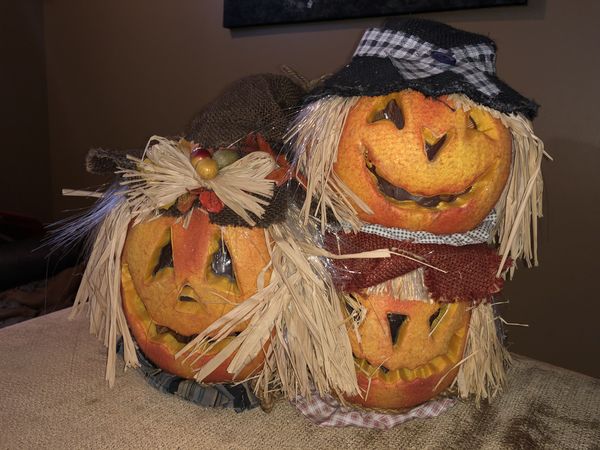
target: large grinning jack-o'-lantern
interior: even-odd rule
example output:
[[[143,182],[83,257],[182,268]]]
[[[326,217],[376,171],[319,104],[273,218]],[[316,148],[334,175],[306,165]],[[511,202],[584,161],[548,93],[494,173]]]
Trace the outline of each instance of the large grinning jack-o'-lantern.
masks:
[[[343,182],[371,208],[372,215],[358,209],[361,220],[386,226],[444,234],[468,231],[481,222],[498,200],[507,181],[511,163],[511,136],[509,131],[500,121],[481,109],[474,108],[467,112],[457,108],[449,97],[431,98],[411,89],[382,96],[361,98],[349,113],[341,138],[334,170]]]

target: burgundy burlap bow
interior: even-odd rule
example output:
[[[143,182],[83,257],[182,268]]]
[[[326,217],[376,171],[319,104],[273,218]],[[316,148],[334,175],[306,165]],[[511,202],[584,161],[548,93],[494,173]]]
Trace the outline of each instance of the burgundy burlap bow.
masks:
[[[389,258],[371,258],[331,259],[335,287],[343,292],[356,292],[406,274],[422,267],[425,273],[425,284],[433,299],[440,302],[468,301],[477,303],[490,298],[492,294],[499,292],[504,280],[495,276],[502,259],[493,248],[485,244],[457,246],[434,244],[418,244],[406,241],[399,241],[367,233],[326,233],[325,238],[325,246],[328,251],[335,254],[351,254],[385,248],[401,255],[394,255]],[[508,268],[511,263],[507,263],[503,269]]]

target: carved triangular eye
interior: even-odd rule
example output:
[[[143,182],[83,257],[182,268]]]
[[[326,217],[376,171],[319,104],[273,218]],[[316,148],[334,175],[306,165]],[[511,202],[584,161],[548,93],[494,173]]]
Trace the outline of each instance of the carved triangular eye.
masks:
[[[387,313],[387,317],[389,325],[392,343],[394,346],[397,342],[401,325],[404,323],[408,316],[402,314],[392,313]]]
[[[448,305],[443,305],[430,316],[429,319],[430,330],[432,331],[436,328],[438,324],[444,317],[448,308]]]
[[[173,255],[172,248],[170,240],[166,245],[161,248],[160,254],[156,265],[153,270],[152,275],[154,276],[161,270],[165,268],[173,267]]]
[[[211,269],[215,275],[226,276],[232,280],[235,280],[233,269],[231,256],[224,241],[221,238],[217,251],[213,254],[211,264]]]
[[[384,109],[377,111],[371,120],[370,123],[376,122],[382,120],[387,120],[391,121],[395,125],[398,130],[403,129],[405,124],[404,117],[402,111],[400,107],[395,100],[390,100]]]
[[[431,315],[429,319],[430,328],[433,327],[433,324],[438,317],[439,317],[440,313],[440,309],[439,309]]]
[[[468,119],[467,128],[477,130],[478,128],[477,124],[473,118],[473,117],[469,115]]]

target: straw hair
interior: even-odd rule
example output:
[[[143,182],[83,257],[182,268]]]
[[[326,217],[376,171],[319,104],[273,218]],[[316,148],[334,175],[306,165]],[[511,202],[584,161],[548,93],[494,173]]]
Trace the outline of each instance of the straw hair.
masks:
[[[139,366],[132,337],[129,331],[122,308],[120,287],[121,255],[129,226],[158,217],[161,209],[174,202],[179,196],[199,188],[212,189],[222,202],[242,217],[250,225],[255,225],[250,213],[262,218],[264,206],[273,193],[273,181],[265,179],[277,166],[272,157],[264,152],[253,152],[219,171],[218,175],[212,180],[203,180],[196,173],[190,161],[189,152],[177,142],[154,135],[148,142],[144,159],[129,158],[137,162],[137,168],[119,170],[123,177],[120,188],[106,192],[91,212],[83,217],[64,224],[54,241],[58,244],[71,242],[74,236],[80,236],[95,231],[87,265],[72,311],[71,318],[87,309],[90,316],[90,331],[101,339],[108,348],[106,377],[110,385],[114,385],[116,360],[116,341],[121,336],[124,342],[124,358],[127,367]],[[186,227],[191,217],[189,213],[180,219]],[[86,195],[84,191],[70,191],[77,196]],[[86,193],[97,198],[98,193]]]
[[[513,145],[513,158],[510,176],[506,187],[496,207],[499,219],[496,234],[499,245],[499,252],[503,257],[498,270],[497,276],[502,275],[502,269],[508,257],[516,260],[523,258],[529,267],[538,264],[537,249],[537,219],[542,217],[542,205],[543,183],[541,171],[541,164],[544,156],[550,157],[544,150],[544,144],[533,132],[531,121],[520,114],[505,114],[479,104],[475,103],[463,95],[453,94],[451,98],[457,106],[467,111],[475,107],[484,110],[494,117],[500,120],[511,132]],[[511,277],[514,272],[516,265],[510,268]]]
[[[338,221],[346,224],[356,231],[360,228],[361,223],[350,200],[367,213],[372,213],[371,209],[338,178],[333,171],[333,166],[337,159],[338,145],[348,113],[357,102],[359,97],[344,97],[330,96],[316,101],[303,108],[293,123],[289,132],[284,138],[285,142],[293,145],[296,153],[296,164],[298,172],[307,178],[306,186],[306,198],[301,211],[301,220],[307,224],[311,213],[320,219],[321,231],[326,229],[328,208]]]
[[[273,272],[268,286],[263,286],[256,294],[216,321],[185,347],[177,356],[197,352],[194,357],[198,357],[227,336],[236,325],[249,320],[249,325],[220,352],[197,372],[196,379],[200,382],[226,359],[235,352],[234,357],[227,370],[236,376],[253,358],[267,347],[265,366],[255,377],[256,392],[262,398],[268,398],[276,392],[283,392],[290,400],[299,395],[310,397],[313,385],[319,394],[332,393],[339,395],[357,395],[359,391],[354,370],[354,361],[345,325],[341,302],[322,260],[310,254],[311,234],[299,224],[298,210],[293,210],[285,223],[271,225],[265,232],[270,249]]]
[[[457,377],[453,383],[457,388],[460,396],[464,398],[473,397],[478,405],[483,400],[491,400],[500,392],[506,380],[506,367],[510,365],[512,361],[509,353],[502,343],[497,332],[496,321],[501,319],[494,314],[493,307],[490,303],[482,303],[472,309],[468,335],[463,358],[459,363],[460,367]]]
[[[106,379],[112,387],[115,380],[116,354],[116,345],[119,337],[123,337],[124,349],[124,358],[126,367],[138,367],[139,363],[135,349],[135,345],[126,322],[121,303],[120,281],[121,254],[131,216],[130,210],[124,196],[120,195],[117,199],[117,205],[111,209],[99,226],[94,244],[92,248],[70,316],[71,319],[86,309],[90,319],[90,332],[99,337],[108,349],[108,355],[106,371]]]
[[[261,218],[264,213],[264,209],[273,193],[274,181],[265,179],[277,166],[272,157],[265,152],[253,152],[221,169],[214,179],[204,180],[196,172],[190,160],[189,150],[174,141],[154,135],[148,143],[143,159],[128,157],[137,163],[137,169],[127,169],[119,171],[124,179],[122,184],[128,187],[127,196],[137,223],[144,221],[156,214],[157,208],[172,204],[176,199],[192,190],[202,188],[214,191],[221,201],[252,226],[256,223],[247,212],[250,212]]]
[[[368,295],[389,295],[394,298],[411,300],[432,302],[433,301],[424,283],[424,272],[423,268],[419,268],[406,274],[367,288],[364,292]]]

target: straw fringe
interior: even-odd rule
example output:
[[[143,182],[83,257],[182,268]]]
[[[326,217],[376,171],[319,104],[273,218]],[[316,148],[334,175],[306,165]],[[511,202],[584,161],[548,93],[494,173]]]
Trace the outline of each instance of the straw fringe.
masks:
[[[264,207],[272,196],[275,182],[265,177],[278,167],[273,158],[265,152],[252,152],[232,164],[221,169],[214,179],[204,180],[196,172],[190,160],[189,151],[178,145],[178,142],[154,135],[149,141],[143,159],[127,157],[137,163],[137,169],[127,169],[119,171],[124,179],[122,184],[128,187],[128,196],[137,224],[156,215],[156,208],[171,204],[180,196],[195,189],[204,188],[214,191],[221,201],[246,221],[249,225],[254,226],[255,222],[248,213],[261,217],[264,213]]]
[[[330,96],[313,102],[304,108],[293,123],[288,134],[284,138],[285,142],[293,145],[296,153],[296,166],[299,173],[307,178],[306,189],[306,198],[301,211],[301,219],[307,224],[312,213],[320,220],[322,232],[327,226],[327,210],[330,210],[339,222],[348,224],[352,229],[356,230],[360,228],[361,223],[351,202],[367,213],[373,213],[368,205],[347,187],[333,171],[333,166],[336,161],[339,143],[347,115],[359,98]]]
[[[306,224],[312,212],[320,219],[322,231],[327,225],[326,210],[329,208],[338,221],[346,224],[354,230],[358,230],[361,224],[353,204],[368,213],[372,212],[368,206],[341,181],[333,171],[333,166],[337,158],[338,145],[347,115],[360,97],[345,97],[329,96],[311,103],[301,111],[284,140],[296,150],[298,171],[307,178],[306,189],[306,199],[302,208],[302,218]],[[542,217],[542,204],[543,182],[541,172],[541,163],[544,155],[550,158],[544,150],[543,142],[534,134],[530,121],[520,114],[505,114],[474,102],[464,95],[452,94],[451,98],[457,106],[465,110],[476,107],[484,110],[500,120],[510,130],[513,140],[513,159],[510,178],[502,196],[496,207],[500,219],[496,233],[503,259],[498,271],[500,277],[505,262],[509,257],[515,260],[523,258],[528,266],[537,265],[537,218]],[[511,277],[515,269],[514,264],[510,270]]]
[[[226,315],[219,319],[185,347],[177,356],[193,353],[197,357],[217,342],[223,339],[233,327],[246,320],[251,320],[246,329],[196,374],[196,380],[201,381],[228,357],[235,352],[235,356],[228,367],[229,372],[236,375],[270,342],[265,366],[256,379],[257,394],[263,398],[271,395],[273,390],[282,391],[290,400],[299,395],[310,397],[313,385],[318,394],[355,395],[359,392],[355,374],[351,347],[345,325],[341,302],[321,258],[313,256],[321,252],[317,249],[310,254],[310,233],[301,227],[296,215],[285,223],[273,225],[266,230],[271,253],[273,270],[269,284]],[[210,335],[217,330],[217,334],[208,341]]]
[[[98,204],[90,213],[75,221],[65,223],[54,242],[58,245],[69,243],[86,232],[96,229],[95,238],[91,246],[87,265],[71,314],[71,318],[87,309],[90,317],[90,331],[101,339],[108,348],[106,376],[110,386],[114,385],[116,362],[116,341],[122,336],[124,343],[124,359],[127,367],[139,367],[134,344],[122,309],[120,286],[121,256],[130,223],[135,224],[158,217],[160,208],[172,203],[181,195],[198,188],[212,189],[222,201],[251,225],[255,225],[249,213],[261,217],[274,189],[273,181],[264,178],[278,167],[272,157],[264,152],[253,152],[221,170],[213,180],[202,180],[196,173],[190,162],[189,153],[176,142],[154,135],[148,142],[144,159],[129,158],[137,162],[138,168],[119,171],[124,176],[120,188],[110,190],[103,194],[65,189],[65,195],[89,195],[101,198]],[[182,217],[184,225],[189,221],[191,214]]]
[[[393,298],[420,301],[433,302],[432,298],[425,285],[424,278],[424,268],[419,268],[404,275],[367,288],[364,292],[368,295],[389,295]]]
[[[495,317],[492,305],[488,303],[482,303],[476,307],[472,309],[468,336],[464,352],[465,356],[461,362],[459,372],[452,386],[456,386],[461,397],[465,398],[473,396],[477,404],[484,400],[491,400],[501,391],[506,379],[506,367],[512,363],[511,356],[502,343],[498,335],[495,321],[500,318]]]
[[[121,302],[120,277],[121,254],[131,216],[129,207],[123,195],[118,194],[120,201],[106,216],[98,228],[97,233],[70,316],[72,318],[87,309],[90,319],[90,332],[99,337],[108,348],[108,356],[106,370],[106,377],[111,387],[115,384],[116,350],[117,339],[122,335],[124,344],[124,359],[127,367],[138,367],[139,363],[135,350],[135,346],[124,316]]]
[[[511,132],[513,145],[513,158],[510,177],[500,200],[496,206],[499,219],[496,234],[500,246],[499,253],[503,256],[496,276],[502,275],[504,265],[508,257],[517,260],[523,257],[528,267],[538,266],[537,245],[537,219],[542,217],[542,205],[543,183],[541,171],[541,164],[544,156],[553,159],[545,152],[543,142],[534,134],[531,122],[520,114],[505,114],[474,102],[463,95],[453,94],[451,98],[457,106],[467,111],[474,107],[485,110],[494,117],[500,120]],[[510,269],[511,277],[516,267],[514,264]]]

